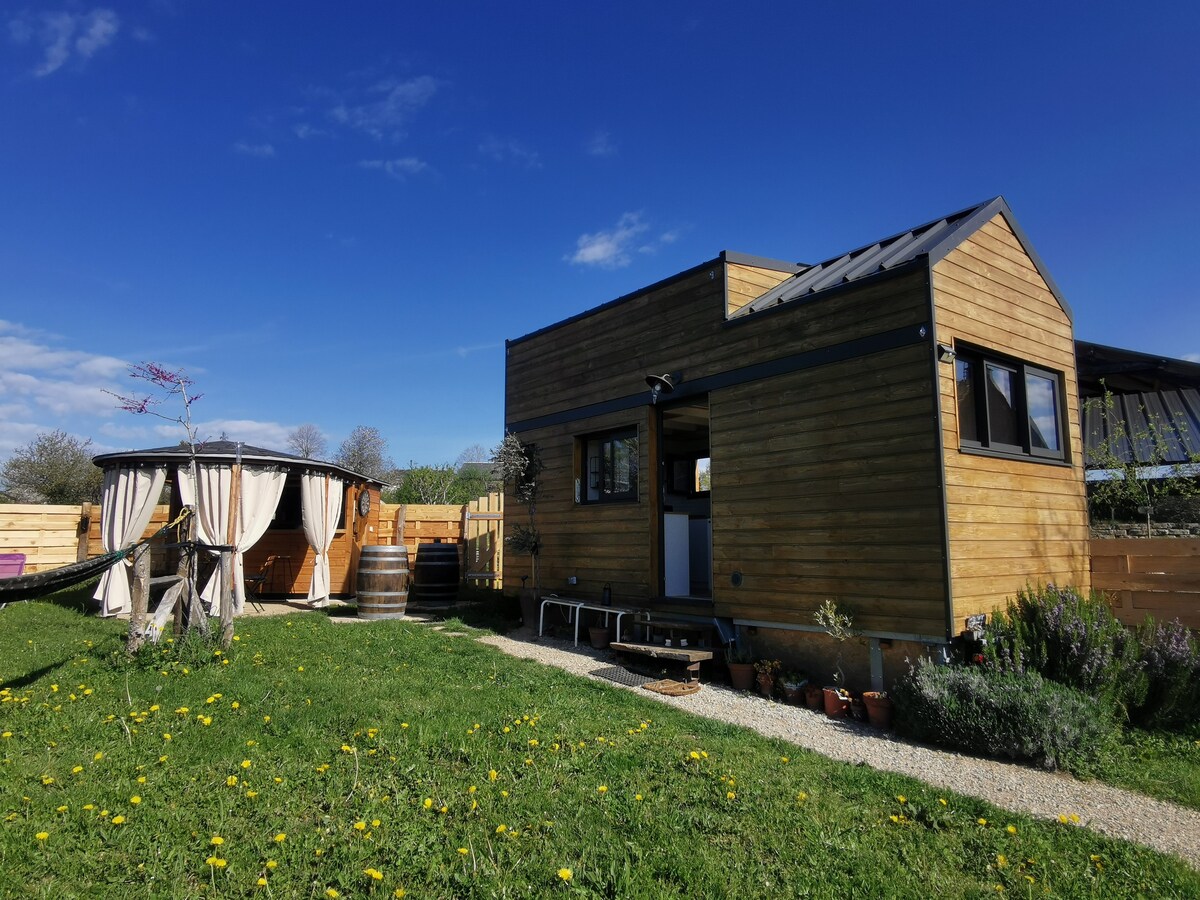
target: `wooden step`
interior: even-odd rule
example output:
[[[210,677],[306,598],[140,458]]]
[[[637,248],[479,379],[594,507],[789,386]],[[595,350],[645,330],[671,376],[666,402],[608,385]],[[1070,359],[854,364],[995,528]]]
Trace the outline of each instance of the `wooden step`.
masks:
[[[647,656],[647,657],[685,663],[697,663],[710,660],[714,657],[712,651],[703,649],[668,647],[651,644],[613,642],[609,645],[613,651]]]

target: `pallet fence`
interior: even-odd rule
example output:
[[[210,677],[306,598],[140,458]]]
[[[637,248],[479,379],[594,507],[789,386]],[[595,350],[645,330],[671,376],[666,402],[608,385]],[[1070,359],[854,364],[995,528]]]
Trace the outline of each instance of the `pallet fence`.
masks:
[[[1148,614],[1159,621],[1170,621],[1177,618],[1187,627],[1200,631],[1200,540],[1173,538],[1094,539],[1090,543],[1092,589],[1108,594],[1118,620],[1129,626],[1137,626]]]

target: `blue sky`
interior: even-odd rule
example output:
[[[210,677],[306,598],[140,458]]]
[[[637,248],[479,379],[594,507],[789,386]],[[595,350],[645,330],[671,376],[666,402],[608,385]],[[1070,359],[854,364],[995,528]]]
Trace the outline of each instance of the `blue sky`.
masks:
[[[732,250],[793,261],[817,261],[1002,193],[1074,310],[1077,338],[1200,361],[1200,232],[1195,221],[1200,179],[1200,6],[1180,3],[705,3],[204,3],[175,0],[95,5],[86,2],[0,5],[0,459],[50,428],[92,439],[96,452],[174,443],[179,427],[120,411],[105,390],[129,393],[126,364],[150,360],[187,371],[204,395],[193,409],[202,431],[283,450],[290,429],[315,423],[334,449],[356,424],[379,427],[397,464],[449,462],[471,444],[494,445],[503,434],[504,342]]]

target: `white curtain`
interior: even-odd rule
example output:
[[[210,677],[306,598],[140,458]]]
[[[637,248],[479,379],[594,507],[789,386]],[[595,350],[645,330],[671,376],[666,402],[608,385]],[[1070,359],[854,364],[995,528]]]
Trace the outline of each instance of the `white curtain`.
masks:
[[[235,520],[233,538],[230,542],[228,530],[233,486],[233,466],[229,464],[197,463],[199,486],[193,484],[189,466],[183,465],[178,469],[181,498],[184,505],[190,505],[196,510],[198,539],[205,543],[220,545],[232,544],[234,613],[239,615],[244,608],[245,596],[243,554],[257,542],[270,524],[284,487],[287,473],[277,468],[243,465],[240,475],[240,499]],[[216,569],[200,595],[211,611],[220,594],[220,569]]]
[[[328,552],[335,536],[337,524],[342,513],[343,483],[341,479],[325,473],[306,473],[302,476],[301,489],[302,522],[307,539],[315,554],[314,566],[307,602],[316,607],[328,605],[330,601],[331,586],[330,565]]]
[[[140,539],[151,519],[166,478],[166,466],[148,468],[110,468],[105,471],[101,507],[101,538],[104,551],[110,552],[124,548]],[[127,557],[104,572],[94,596],[102,605],[101,614],[105,616],[115,615],[125,610],[131,603],[130,582],[133,560]]]

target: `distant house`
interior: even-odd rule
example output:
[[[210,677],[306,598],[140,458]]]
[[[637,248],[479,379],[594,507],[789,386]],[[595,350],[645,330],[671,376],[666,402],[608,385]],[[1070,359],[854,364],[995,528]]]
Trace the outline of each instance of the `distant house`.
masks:
[[[893,677],[920,646],[940,648],[962,631],[967,617],[992,609],[1032,581],[1088,584],[1088,532],[1072,313],[1003,198],[996,198],[814,265],[793,264],[727,252],[653,285],[507,343],[506,426],[527,444],[537,444],[544,466],[538,515],[544,543],[539,557],[542,589],[593,599],[609,584],[616,602],[648,608],[653,614],[732,623],[757,656],[782,656],[828,674],[831,645],[814,623],[814,612],[826,599],[851,612],[866,641],[851,678]],[[508,584],[529,573],[529,558],[511,551],[505,562]],[[524,508],[510,498],[505,514],[524,517]]]

